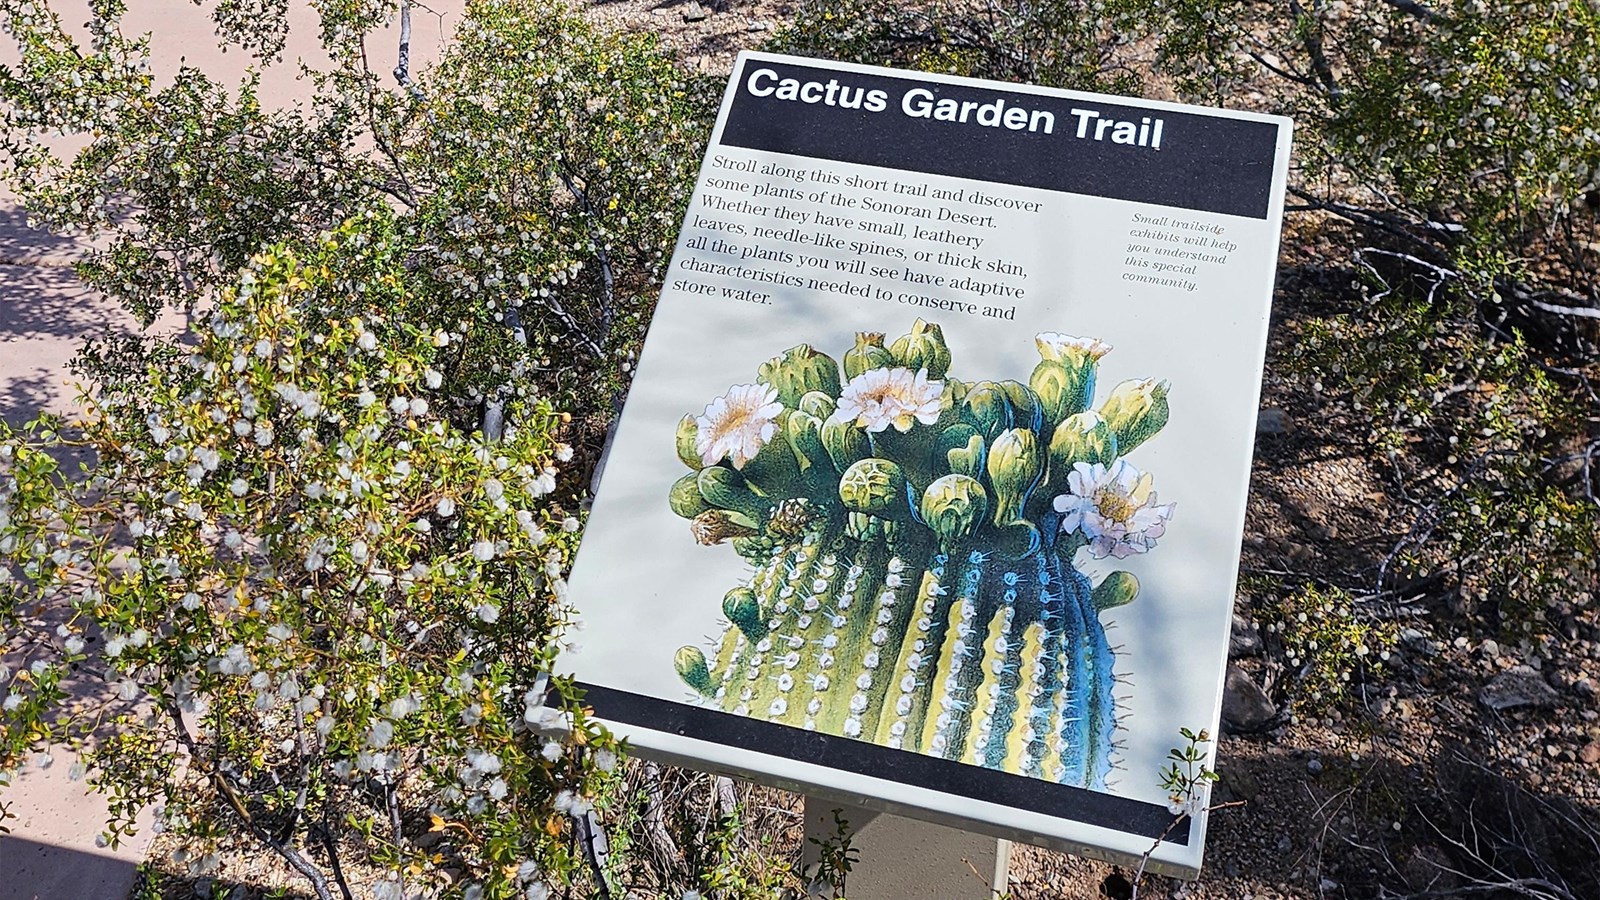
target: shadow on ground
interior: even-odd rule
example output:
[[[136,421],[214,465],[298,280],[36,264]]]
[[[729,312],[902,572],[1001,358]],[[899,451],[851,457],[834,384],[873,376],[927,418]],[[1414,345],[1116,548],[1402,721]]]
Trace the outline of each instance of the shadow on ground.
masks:
[[[7,878],[0,882],[0,900],[122,900],[134,885],[138,867],[130,860],[40,842],[11,835],[0,834],[0,860],[4,860]]]

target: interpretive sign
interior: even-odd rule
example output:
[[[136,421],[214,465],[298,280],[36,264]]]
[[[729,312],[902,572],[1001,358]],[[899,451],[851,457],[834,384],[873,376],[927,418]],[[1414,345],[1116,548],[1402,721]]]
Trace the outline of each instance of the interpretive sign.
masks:
[[[875,807],[1092,855],[1138,857],[1174,823],[1159,773],[1182,728],[1217,727],[1290,140],[1288,119],[762,54],[742,54],[730,81],[577,559],[570,593],[586,624],[581,647],[564,658],[598,713],[641,751]],[[1173,827],[1151,857],[1156,868],[1177,873],[1199,869],[1205,816]]]

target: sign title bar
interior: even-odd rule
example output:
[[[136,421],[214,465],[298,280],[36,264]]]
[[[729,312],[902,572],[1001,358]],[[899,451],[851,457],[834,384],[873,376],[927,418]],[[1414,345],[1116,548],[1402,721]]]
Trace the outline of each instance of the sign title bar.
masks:
[[[1272,123],[991,88],[755,60],[744,66],[720,142],[730,146],[1261,219],[1268,215],[1278,128]]]

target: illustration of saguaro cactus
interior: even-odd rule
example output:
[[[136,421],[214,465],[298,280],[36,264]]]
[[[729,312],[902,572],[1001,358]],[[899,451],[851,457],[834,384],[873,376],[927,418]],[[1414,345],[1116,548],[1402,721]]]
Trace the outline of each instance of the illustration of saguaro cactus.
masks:
[[[1151,380],[1125,381],[1092,410],[1097,365],[1111,348],[1098,340],[1046,333],[1035,338],[1041,356],[1028,381],[964,382],[949,376],[951,355],[939,326],[918,320],[909,333],[887,345],[882,334],[862,333],[839,362],[803,343],[760,366],[757,382],[736,386],[678,425],[676,454],[692,471],[671,487],[670,502],[701,544],[729,543],[754,566],[750,578],[722,597],[727,627],[711,651],[684,646],[674,659],[682,681],[723,710],[1076,786],[1103,788],[1111,768],[1117,713],[1113,690],[1115,657],[1099,617],[1103,611],[1132,601],[1140,588],[1133,574],[1116,570],[1095,584],[1074,562],[1144,554],[1162,536],[1174,505],[1157,505],[1150,478],[1123,457],[1157,432],[1168,420],[1167,384]]]

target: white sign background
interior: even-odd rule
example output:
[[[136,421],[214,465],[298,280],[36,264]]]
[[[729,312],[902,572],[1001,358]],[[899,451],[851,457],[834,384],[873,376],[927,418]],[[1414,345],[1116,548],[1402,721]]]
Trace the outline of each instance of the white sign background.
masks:
[[[1098,338],[1115,348],[1100,361],[1096,404],[1122,380],[1153,377],[1170,381],[1170,420],[1163,430],[1129,457],[1153,476],[1160,502],[1177,504],[1165,533],[1150,553],[1085,568],[1091,577],[1126,568],[1142,582],[1137,600],[1102,615],[1116,650],[1122,749],[1111,793],[1165,806],[1158,772],[1181,727],[1217,731],[1291,131],[1285,119],[746,53],[738,61],[605,470],[571,581],[571,595],[585,626],[561,665],[587,683],[697,706],[702,700],[676,676],[672,658],[681,645],[711,647],[722,626],[722,593],[749,577],[749,565],[727,546],[700,547],[666,502],[669,487],[687,471],[673,451],[677,423],[735,385],[754,382],[758,365],[802,341],[839,360],[861,330],[903,335],[919,317],[942,325],[954,361],[950,375],[964,379],[1026,380],[1038,359],[1033,335],[1050,331]],[[1173,112],[1270,122],[1279,130],[1265,219],[881,168],[728,146],[720,143],[736,85],[765,61],[803,63],[845,76],[857,72],[1141,107],[1153,116]],[[769,218],[707,211],[704,179],[728,174],[710,163],[715,157],[970,190],[1042,203],[1037,215],[999,210],[979,253],[1002,255],[1023,267],[1027,292],[1011,321],[697,274],[697,282],[768,291],[770,305],[691,295],[671,289],[691,252],[684,242],[714,233],[691,227],[698,214],[749,226],[778,224]],[[612,724],[641,751],[1030,841],[1096,855],[1137,856],[1151,847],[1150,838],[766,755],[757,747],[726,747],[634,725]],[[1200,264],[1192,292],[1123,279],[1135,214],[1219,225],[1236,248],[1225,265]],[[1188,846],[1164,844],[1153,857],[1158,867],[1181,873],[1198,869],[1204,831],[1203,815]],[[903,293],[901,280],[852,276],[851,281]],[[1184,148],[1169,141],[1160,152],[1180,166]],[[1072,119],[1055,124],[1068,141]],[[799,211],[812,204],[779,204]]]

